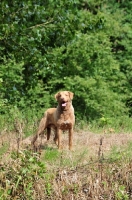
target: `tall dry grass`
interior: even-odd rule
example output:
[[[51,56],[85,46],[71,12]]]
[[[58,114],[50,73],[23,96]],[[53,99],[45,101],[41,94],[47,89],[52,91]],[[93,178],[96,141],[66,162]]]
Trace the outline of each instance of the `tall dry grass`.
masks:
[[[86,150],[81,151],[79,144],[85,149],[88,144],[88,140],[86,141],[86,134],[83,140],[79,140],[84,133],[80,133],[80,138],[76,134],[76,151],[70,153],[67,149],[60,152],[53,146],[51,147],[52,143],[48,146],[44,146],[41,144],[43,148],[39,153],[35,153],[25,146],[23,149],[17,143],[18,133],[16,139],[16,148],[12,151],[8,152],[8,158],[10,157],[7,162],[2,161],[0,168],[0,199],[4,200],[13,199],[20,199],[43,200],[47,199],[52,200],[97,200],[127,200],[132,198],[132,161],[131,157],[132,147],[132,143],[127,143],[124,147],[123,144],[116,147],[112,146],[109,152],[105,152],[105,139],[109,138],[110,136],[101,135],[101,136],[93,134],[93,139],[92,134],[87,136],[89,140],[93,142],[94,137],[98,139],[94,141],[96,155]],[[3,158],[7,155],[4,151]],[[64,134],[64,145],[66,139]]]

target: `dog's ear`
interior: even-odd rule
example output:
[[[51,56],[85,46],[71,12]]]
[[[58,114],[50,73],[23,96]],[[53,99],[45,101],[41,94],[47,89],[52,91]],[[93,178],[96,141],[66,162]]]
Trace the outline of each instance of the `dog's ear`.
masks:
[[[60,94],[59,92],[55,94],[55,98],[58,102],[58,98]]]
[[[74,93],[68,91],[70,99],[72,100],[74,95]]]

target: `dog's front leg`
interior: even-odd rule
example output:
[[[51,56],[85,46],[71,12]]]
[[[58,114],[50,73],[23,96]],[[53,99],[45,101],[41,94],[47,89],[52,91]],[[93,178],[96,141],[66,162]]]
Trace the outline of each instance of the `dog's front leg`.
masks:
[[[61,134],[62,130],[58,128],[57,127],[57,132],[58,144],[58,148],[59,150],[62,149],[61,140]]]
[[[73,136],[73,128],[71,129],[69,129],[69,150],[72,150],[72,146]]]
[[[58,144],[58,140],[57,129],[54,130],[55,138],[54,136],[54,141],[56,145]]]

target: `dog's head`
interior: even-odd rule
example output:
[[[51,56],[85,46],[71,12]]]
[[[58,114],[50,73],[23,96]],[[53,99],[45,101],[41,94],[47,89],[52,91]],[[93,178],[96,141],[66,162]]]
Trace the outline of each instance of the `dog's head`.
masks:
[[[73,95],[74,95],[72,92],[68,91],[60,91],[62,92],[57,92],[59,93],[55,94],[55,99],[59,102],[57,103],[61,104],[62,107],[66,107],[68,103],[69,102],[73,99]]]

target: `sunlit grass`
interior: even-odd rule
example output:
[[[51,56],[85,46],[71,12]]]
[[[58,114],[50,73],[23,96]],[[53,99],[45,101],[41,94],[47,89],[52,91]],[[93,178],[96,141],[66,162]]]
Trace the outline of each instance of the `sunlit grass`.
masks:
[[[5,153],[6,153],[9,147],[9,144],[5,143],[5,145],[4,143],[2,147],[0,147],[0,156],[1,156]]]

